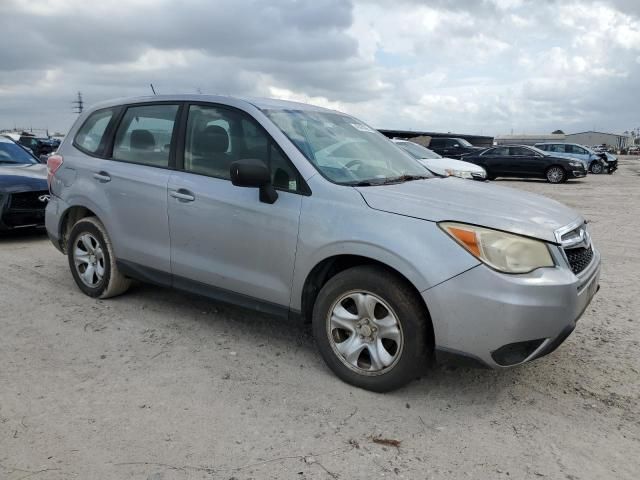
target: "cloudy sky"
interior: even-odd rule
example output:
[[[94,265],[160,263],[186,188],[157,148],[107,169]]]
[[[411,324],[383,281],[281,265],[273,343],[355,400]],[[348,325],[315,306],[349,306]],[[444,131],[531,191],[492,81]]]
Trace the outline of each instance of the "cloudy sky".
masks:
[[[0,30],[4,44],[0,50],[0,129],[16,126],[66,130],[74,120],[71,102],[79,89],[88,104],[109,98],[150,93],[150,81],[160,93],[215,93],[265,96],[306,101],[354,114],[375,127],[486,134],[523,133],[548,133],[558,128],[570,132],[591,129],[620,132],[640,126],[640,0],[534,0],[430,0],[309,0],[126,0],[0,0]]]

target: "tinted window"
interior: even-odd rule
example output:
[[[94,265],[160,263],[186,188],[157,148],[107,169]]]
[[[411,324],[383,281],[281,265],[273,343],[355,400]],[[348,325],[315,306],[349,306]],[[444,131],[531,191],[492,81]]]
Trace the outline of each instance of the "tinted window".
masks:
[[[5,142],[0,140],[0,165],[15,164],[33,164],[38,162],[22,147],[12,142]]]
[[[74,142],[80,148],[90,153],[96,153],[103,145],[103,135],[113,115],[113,109],[98,110],[89,116],[76,135]]]
[[[432,140],[431,138],[429,145],[430,147],[434,147],[436,148],[441,147],[444,145],[444,141],[442,139],[434,138]]]
[[[248,158],[259,159],[269,166],[274,186],[280,189],[297,191],[300,183],[297,171],[263,129],[247,115],[235,110],[217,107],[192,105],[189,110],[187,125],[184,160],[184,170],[191,172],[226,179],[230,179],[230,166],[233,161]]]
[[[525,156],[532,155],[532,152],[525,148],[521,147],[510,147],[510,154],[516,156]]]
[[[563,144],[553,144],[552,146],[551,144],[549,151],[557,153],[566,153],[565,150],[565,145]]]
[[[160,167],[168,167],[170,148],[175,119],[178,109],[178,105],[146,105],[148,106],[129,107],[123,117],[116,133],[112,159]]]
[[[491,156],[508,156],[509,152],[508,147],[498,147],[487,151],[484,155]]]

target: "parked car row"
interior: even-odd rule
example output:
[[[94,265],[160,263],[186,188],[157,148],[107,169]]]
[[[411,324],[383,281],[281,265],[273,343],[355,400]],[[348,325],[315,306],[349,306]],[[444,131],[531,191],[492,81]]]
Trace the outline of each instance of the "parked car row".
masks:
[[[148,97],[106,102],[83,112],[56,153],[48,158],[48,175],[51,198],[46,210],[46,228],[53,245],[68,257],[70,272],[79,289],[90,297],[107,298],[124,293],[134,279],[189,291],[263,312],[310,321],[319,350],[329,368],[344,381],[372,391],[391,391],[419,376],[429,362],[455,358],[493,368],[512,367],[549,354],[568,337],[599,287],[600,255],[594,247],[583,215],[544,197],[483,182],[474,182],[454,177],[474,178],[477,167],[454,164],[400,141],[392,142],[359,120],[338,112],[304,104],[273,100],[198,95]],[[508,145],[506,155],[534,157],[526,162],[563,166],[545,178],[586,175],[585,163],[532,148],[512,152]],[[470,159],[482,159],[490,176],[504,172],[496,166],[505,161],[499,151],[476,149],[458,141]]]
[[[570,179],[586,177],[587,172],[598,174],[606,172],[612,174],[617,168],[618,158],[607,152],[597,153],[581,145],[566,143],[540,143],[533,147],[524,145],[504,145],[488,148],[474,147],[462,138],[432,138],[428,148],[405,139],[393,139],[392,141],[423,163],[432,172],[439,175],[450,175],[479,180],[487,179],[492,180],[499,177],[530,178],[543,178],[552,183],[562,183]],[[449,157],[440,156],[440,152]]]
[[[40,137],[24,133],[5,133],[4,136],[9,138],[25,148],[39,159],[42,156],[48,156],[56,150],[60,144],[60,140],[56,138]]]

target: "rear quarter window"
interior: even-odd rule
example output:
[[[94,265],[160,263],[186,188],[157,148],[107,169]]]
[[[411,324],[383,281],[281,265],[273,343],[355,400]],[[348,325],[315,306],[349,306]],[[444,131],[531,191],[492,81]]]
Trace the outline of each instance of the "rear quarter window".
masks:
[[[114,109],[99,110],[90,115],[78,131],[74,139],[74,145],[84,151],[93,154],[100,152],[105,142],[104,134],[114,114]]]

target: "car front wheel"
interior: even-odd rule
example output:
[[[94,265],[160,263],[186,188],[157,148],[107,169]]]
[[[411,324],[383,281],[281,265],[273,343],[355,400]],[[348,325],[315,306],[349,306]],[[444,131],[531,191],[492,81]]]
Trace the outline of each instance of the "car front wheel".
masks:
[[[69,264],[73,277],[78,287],[88,296],[99,298],[109,298],[123,293],[129,288],[131,281],[119,272],[111,242],[103,225],[96,217],[87,217],[79,220],[72,228],[68,237],[67,252]]]
[[[561,167],[557,166],[552,166],[546,171],[546,175],[547,181],[554,184],[563,183],[567,178],[565,170]]]
[[[357,266],[338,273],[325,284],[318,295],[313,312],[313,330],[320,352],[328,366],[342,380],[358,387],[378,392],[384,392],[398,388],[419,376],[427,365],[432,344],[430,322],[427,311],[414,289],[402,278],[387,269],[376,266]]]
[[[590,168],[590,172],[593,174],[601,174],[603,171],[603,167],[601,163],[597,161],[595,161],[591,163]]]

